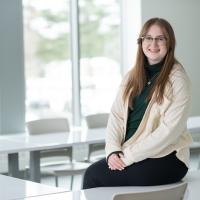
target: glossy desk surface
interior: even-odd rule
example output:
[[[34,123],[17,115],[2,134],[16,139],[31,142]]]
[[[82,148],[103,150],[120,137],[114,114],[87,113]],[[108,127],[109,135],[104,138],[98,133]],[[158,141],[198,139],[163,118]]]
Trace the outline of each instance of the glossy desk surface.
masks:
[[[49,149],[54,148],[71,146],[81,144],[99,143],[105,141],[105,138],[106,128],[88,129],[78,128],[76,128],[69,132],[57,133],[38,134],[36,135],[30,135],[27,133],[20,133],[12,134],[0,135],[0,153],[17,153],[23,151],[31,151]],[[187,127],[189,132],[194,133],[200,133],[200,116],[193,116],[195,117],[190,117],[187,122]],[[198,145],[200,144],[195,144]]]
[[[0,153],[16,153],[24,151],[32,151],[48,149],[56,148],[60,148],[69,146],[73,146],[81,144],[83,144],[100,143],[105,141],[105,138],[106,128],[88,129],[84,129],[78,128],[80,129],[75,129],[69,132],[55,133],[40,134],[34,135],[30,135],[26,132],[13,134],[0,135]],[[200,117],[190,117],[187,123],[188,131],[192,133],[200,133]]]
[[[82,129],[70,131],[71,132],[51,133],[32,135],[30,135],[27,133],[9,134],[0,136],[0,153],[16,153],[24,151],[31,151],[48,149],[55,148],[59,148],[76,145],[82,144],[86,144],[104,142],[105,140],[105,133],[106,129],[104,128],[100,128],[96,129],[88,129],[82,130]]]
[[[105,136],[106,130],[105,128],[89,129],[84,129],[81,128],[77,129],[73,129],[69,132],[57,133],[50,133],[44,134],[30,135],[27,133],[21,133],[1,135],[0,138],[0,153],[8,153],[10,158],[9,169],[9,173],[15,177],[19,177],[19,172],[18,165],[14,166],[13,163],[16,163],[17,159],[14,154],[18,154],[19,152],[28,151],[31,153],[30,160],[30,172],[31,180],[38,182],[40,181],[39,156],[39,151],[41,150],[61,148],[71,146],[73,147],[77,145],[84,144],[90,144],[101,143],[105,142]],[[194,133],[199,133],[200,128],[199,124],[200,120],[200,117],[193,117],[188,120],[188,124],[187,124],[189,132]],[[200,148],[200,139],[194,142],[191,146],[191,148],[198,149]]]
[[[19,167],[17,163],[18,161],[18,153],[21,152],[26,151],[30,152],[30,158],[29,162],[30,168],[30,180],[37,182],[40,182],[40,156],[39,151],[43,150],[60,148],[69,147],[74,147],[81,144],[87,144],[104,143],[105,139],[105,135],[106,129],[104,128],[100,128],[96,129],[74,129],[69,132],[52,133],[40,134],[30,135],[27,133],[9,134],[0,136],[0,153],[9,153],[9,174],[15,177],[19,177]]]
[[[147,191],[158,190],[163,188],[163,186],[158,186],[154,187],[115,187],[97,188],[85,190],[71,192],[67,192],[48,195],[31,197],[32,198],[24,198],[24,200],[112,200],[113,195],[118,193],[137,192],[143,192]],[[191,171],[193,172],[189,172],[185,179],[186,182],[188,182],[188,186],[184,197],[184,200],[199,200],[200,198],[200,171]],[[170,185],[166,186],[170,188]]]
[[[64,192],[68,191],[66,189],[53,187],[36,183],[29,181],[27,181],[11,177],[2,175],[0,175],[0,199],[3,200],[8,200],[19,199],[27,197],[31,197],[41,195],[52,194],[57,193]]]

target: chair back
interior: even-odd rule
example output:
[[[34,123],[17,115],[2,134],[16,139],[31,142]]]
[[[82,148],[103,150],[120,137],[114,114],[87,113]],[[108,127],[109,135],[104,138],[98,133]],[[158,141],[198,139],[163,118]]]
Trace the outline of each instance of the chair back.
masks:
[[[187,183],[183,182],[184,183],[174,184],[169,187],[169,184],[167,188],[165,188],[159,189],[154,191],[144,192],[131,193],[117,194],[114,195],[113,200],[183,200],[185,192],[187,187]]]
[[[68,132],[70,131],[68,119],[66,118],[42,118],[44,119],[35,120],[27,122],[27,126],[29,134],[31,135],[40,134],[51,133]],[[40,151],[40,158],[44,158],[61,157],[59,158],[65,157],[64,159],[66,159],[66,157],[69,157],[71,162],[72,160],[72,147],[67,147],[65,148],[51,149]]]
[[[30,135],[31,134],[37,134],[61,132],[68,132],[70,130],[69,125],[68,119],[66,118],[47,118],[43,119],[35,120],[27,122],[27,127]]]
[[[89,129],[98,128],[102,128],[107,126],[108,119],[109,115],[108,113],[97,113],[99,114],[94,114],[85,116],[86,122]]]

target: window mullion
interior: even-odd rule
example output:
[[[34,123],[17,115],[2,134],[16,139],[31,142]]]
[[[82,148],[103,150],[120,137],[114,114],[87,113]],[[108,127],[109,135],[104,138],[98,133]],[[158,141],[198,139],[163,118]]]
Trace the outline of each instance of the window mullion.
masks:
[[[73,114],[72,121],[73,125],[77,126],[81,125],[81,115],[80,96],[80,46],[79,27],[79,15],[78,4],[78,0],[71,0],[70,3],[70,14],[71,38],[71,50],[72,70],[72,116]]]

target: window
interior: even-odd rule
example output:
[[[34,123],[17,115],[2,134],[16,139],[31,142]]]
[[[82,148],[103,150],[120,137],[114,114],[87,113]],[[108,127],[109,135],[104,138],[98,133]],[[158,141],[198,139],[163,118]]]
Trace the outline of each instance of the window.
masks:
[[[46,0],[23,0],[24,24],[25,63],[26,89],[26,121],[47,116],[66,116],[71,120],[73,115],[72,110],[72,70],[70,46],[74,44],[70,40],[70,21],[69,17],[70,7],[70,0],[51,0],[47,2]],[[117,90],[121,78],[120,71],[120,61],[121,57],[120,52],[120,5],[119,0],[79,0],[79,16],[80,44],[80,50],[81,56],[80,61],[81,97],[79,100],[81,103],[81,112],[83,116],[91,113],[104,112],[109,112]]]
[[[24,14],[24,32],[25,54],[25,65],[26,87],[26,120],[47,116],[63,115],[71,118],[71,72],[70,49],[70,43],[69,36],[70,32],[69,19],[69,4],[68,0],[52,0],[47,2],[46,0],[23,0]]]
[[[81,58],[80,62],[81,92],[81,107],[83,115],[102,112],[109,112],[112,103],[116,94],[116,91],[119,85],[119,82],[121,78],[120,73],[120,4],[118,0],[79,0],[80,16],[79,15],[80,23],[80,50]]]

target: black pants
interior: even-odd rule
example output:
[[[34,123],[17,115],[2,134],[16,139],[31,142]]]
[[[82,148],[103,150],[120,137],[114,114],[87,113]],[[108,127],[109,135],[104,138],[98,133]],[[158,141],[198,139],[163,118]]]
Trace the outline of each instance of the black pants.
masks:
[[[127,167],[122,171],[116,170],[110,170],[105,158],[91,165],[86,171],[84,176],[83,185],[83,189],[93,188],[98,187],[121,186],[149,186],[167,184],[174,183],[180,181],[186,174],[188,170],[185,164],[176,157],[175,152],[161,158],[149,158],[139,162],[131,165]]]

